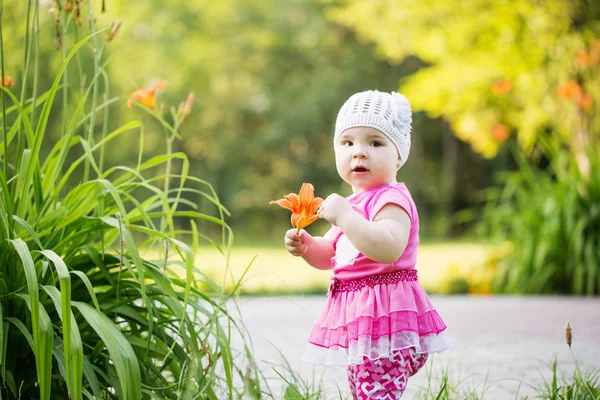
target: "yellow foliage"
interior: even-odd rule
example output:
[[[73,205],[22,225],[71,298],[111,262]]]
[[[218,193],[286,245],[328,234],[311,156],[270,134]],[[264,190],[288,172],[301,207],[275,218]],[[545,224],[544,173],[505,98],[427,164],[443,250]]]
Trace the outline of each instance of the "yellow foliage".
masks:
[[[342,6],[330,8],[329,17],[356,30],[360,36],[376,43],[383,57],[393,62],[400,62],[413,54],[428,64],[404,81],[399,90],[409,98],[414,110],[422,110],[435,117],[442,116],[448,119],[458,137],[472,145],[473,149],[487,157],[494,157],[507,135],[497,135],[499,124],[518,134],[517,141],[527,152],[535,144],[537,135],[550,127],[568,144],[575,126],[573,118],[579,118],[577,104],[568,105],[557,95],[556,88],[571,76],[577,68],[589,68],[596,53],[585,50],[585,35],[593,35],[592,28],[576,27],[572,23],[581,1],[550,0],[542,2],[523,0],[492,2],[485,0],[423,0],[419,1],[347,0]],[[578,107],[592,110],[594,103],[592,95],[581,100]],[[497,86],[499,81],[505,83],[502,89]]]

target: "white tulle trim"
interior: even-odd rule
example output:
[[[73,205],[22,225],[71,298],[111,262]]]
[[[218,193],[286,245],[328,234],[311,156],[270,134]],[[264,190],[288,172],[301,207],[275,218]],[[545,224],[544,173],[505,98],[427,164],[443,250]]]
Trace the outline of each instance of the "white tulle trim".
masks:
[[[413,347],[416,349],[416,354],[425,353],[429,354],[442,352],[448,349],[454,344],[454,340],[446,330],[436,334],[431,334],[420,338],[417,332],[409,331],[404,331],[395,333],[389,337],[383,337],[376,339],[372,339],[368,336],[362,336],[355,340],[350,342],[347,349],[339,346],[333,346],[328,348],[319,346],[309,343],[302,357],[302,361],[325,365],[335,365],[342,366],[359,364],[363,362],[364,356],[372,360],[390,357],[392,352],[403,349]]]

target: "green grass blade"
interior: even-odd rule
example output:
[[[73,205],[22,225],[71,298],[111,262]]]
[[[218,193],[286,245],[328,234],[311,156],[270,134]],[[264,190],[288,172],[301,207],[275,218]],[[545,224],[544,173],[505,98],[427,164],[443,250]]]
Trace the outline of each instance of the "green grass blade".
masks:
[[[93,367],[88,358],[84,356],[83,361],[83,373],[96,399],[101,399],[102,397],[101,395],[100,382],[99,382]]]
[[[89,181],[81,184],[70,191],[59,207],[51,212],[46,213],[39,221],[39,225],[47,228],[38,233],[40,237],[52,232],[68,226],[78,219],[86,216],[95,209],[99,198],[102,194],[102,187],[97,181]]]
[[[39,381],[42,374],[41,366],[40,331],[40,309],[38,286],[37,274],[33,260],[26,243],[22,239],[18,238],[10,241],[20,257],[23,264],[23,269],[26,277],[31,315],[34,343],[34,351],[36,355],[36,365]]]
[[[22,321],[16,318],[10,317],[6,317],[6,321],[11,323],[16,327],[17,327],[30,346],[32,352],[35,352],[35,346],[33,338],[31,334],[27,328],[23,323]]]
[[[100,312],[100,308],[98,300],[94,291],[93,286],[87,275],[81,271],[75,270],[74,269],[71,273],[76,275],[82,280],[88,291],[90,295],[95,307],[98,312]]]
[[[85,319],[101,338],[109,352],[111,359],[114,364],[123,393],[124,400],[136,400],[141,398],[141,381],[140,370],[135,352],[130,344],[112,321],[102,313],[99,312],[85,303],[75,301],[71,304],[76,307]]]
[[[50,319],[43,305],[40,302],[37,306],[39,317],[38,325],[40,329],[37,340],[34,333],[34,342],[36,358],[36,366],[38,378],[38,382],[40,389],[40,398],[43,400],[49,400],[51,392],[52,362],[53,336],[53,327]],[[15,295],[25,300],[30,310],[34,307],[29,295],[22,294]]]
[[[2,323],[3,333],[3,339],[0,345],[2,349],[2,353],[3,355],[1,359],[1,376],[3,381],[5,382],[7,381],[6,360],[7,351],[8,345],[8,339],[10,328],[8,321],[2,320],[0,323]]]
[[[55,146],[49,156],[43,164],[42,168],[45,172],[42,187],[46,197],[53,188],[62,167],[65,163],[66,156],[70,146],[65,146],[66,143],[70,143],[75,133],[76,124],[85,108],[86,101],[88,97],[90,89],[88,89],[83,95],[79,102],[77,107],[72,117],[70,125],[65,136],[63,136]]]
[[[72,322],[71,313],[71,281],[68,269],[63,260],[54,252],[50,250],[43,250],[41,253],[53,263],[59,277],[61,307],[56,309],[61,316],[63,327],[63,341],[67,382],[69,392],[71,398],[81,398],[73,395],[78,391],[73,391],[75,387],[73,372],[73,356],[71,352],[72,338],[72,330],[71,326]],[[80,369],[82,361],[76,363]],[[78,378],[81,379],[81,374]],[[78,386],[80,388],[81,382]]]
[[[63,323],[63,351],[65,362],[65,372],[66,380],[69,386],[70,397],[77,400],[81,399],[82,378],[83,358],[83,347],[79,330],[73,314],[70,307],[70,298],[68,311],[65,306],[63,288],[59,291],[56,287],[45,285],[43,288],[53,301],[56,310]],[[68,331],[65,323],[65,316],[68,312],[70,322]],[[64,340],[68,338],[68,345]]]
[[[113,227],[117,229],[117,230],[122,229],[126,248],[136,267],[138,273],[138,277],[141,289],[143,304],[147,305],[146,291],[145,284],[144,269],[142,261],[138,251],[137,245],[129,230],[125,225],[125,221],[123,221],[123,225],[119,226],[119,222],[116,218],[110,217],[104,217],[100,219],[108,225]]]
[[[33,229],[26,221],[15,215],[13,215],[13,219],[24,228],[36,244],[40,250],[43,250],[44,248],[41,242],[36,233]],[[18,234],[18,236],[22,238],[25,235]]]
[[[7,182],[2,171],[0,171],[0,236],[0,240],[4,241],[13,237],[12,227],[13,223],[9,217],[13,215],[12,213],[13,203],[8,189]]]
[[[25,182],[33,182],[34,172],[38,164],[42,142],[55,96],[63,74],[69,62],[80,48],[89,40],[102,31],[98,31],[89,35],[77,43],[70,52],[66,58],[57,74],[49,92],[48,98],[44,104],[38,120],[38,124],[35,133],[35,139],[31,149],[32,157],[30,161],[25,166],[26,173],[23,178]],[[25,215],[26,206],[23,202],[19,202],[17,214],[21,216]],[[26,197],[29,191],[29,187],[27,185],[22,188],[18,198],[22,199]]]
[[[141,103],[137,101],[134,101],[133,104],[146,112],[157,119],[165,129],[166,129],[172,134],[179,139],[183,139],[179,133],[166,121],[153,109],[148,107]]]
[[[0,86],[0,90],[2,90],[9,95],[15,106],[19,114],[19,117],[21,121],[17,121],[18,124],[22,121],[29,144],[32,145],[34,140],[34,134],[32,126],[30,121],[28,117],[27,118],[27,113],[20,102],[14,94],[7,88],[3,86]]]
[[[132,121],[122,126],[109,134],[92,147],[92,152],[102,147],[111,140],[117,137],[127,131],[141,126],[141,123],[138,121]],[[72,163],[66,173],[65,173],[56,187],[56,191],[59,192],[64,187],[68,180],[71,175],[75,170],[87,157],[87,155],[83,155],[76,160]],[[78,140],[80,140],[78,136]]]
[[[0,362],[3,367],[5,363],[6,362],[5,357],[6,354],[2,345],[4,342],[5,331],[4,330],[4,324],[3,311],[4,305],[0,301]]]

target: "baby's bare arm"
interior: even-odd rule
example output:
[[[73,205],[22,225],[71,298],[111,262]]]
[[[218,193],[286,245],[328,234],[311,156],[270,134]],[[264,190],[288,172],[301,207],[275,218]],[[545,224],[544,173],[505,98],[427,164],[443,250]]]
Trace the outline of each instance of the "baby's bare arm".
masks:
[[[331,259],[334,255],[334,251],[330,231],[323,237],[314,237],[309,234],[305,230],[301,230],[300,235],[296,234],[296,229],[292,229],[286,232],[285,239],[285,246],[292,255],[302,257],[308,264],[317,269],[324,270],[331,269]]]
[[[366,220],[352,208],[346,199],[336,194],[331,194],[321,205],[318,212],[320,217],[339,227],[356,248],[367,257],[378,262],[389,264],[395,262],[402,254],[407,246],[411,223],[409,215],[402,207],[391,203],[386,205],[378,212],[373,221]]]
[[[410,231],[411,220],[405,210],[396,205],[388,204],[382,208],[373,221],[368,221],[354,211],[341,216],[338,220],[338,225],[356,248],[367,257],[373,260],[383,263],[393,263],[400,257],[406,248]]]

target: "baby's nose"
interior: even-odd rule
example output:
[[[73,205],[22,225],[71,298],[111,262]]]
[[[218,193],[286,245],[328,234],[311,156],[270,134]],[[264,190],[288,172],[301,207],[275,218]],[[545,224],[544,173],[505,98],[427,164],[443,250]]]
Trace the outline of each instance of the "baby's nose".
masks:
[[[367,156],[367,154],[366,150],[364,146],[356,145],[353,150],[353,157],[356,158],[363,158]]]

